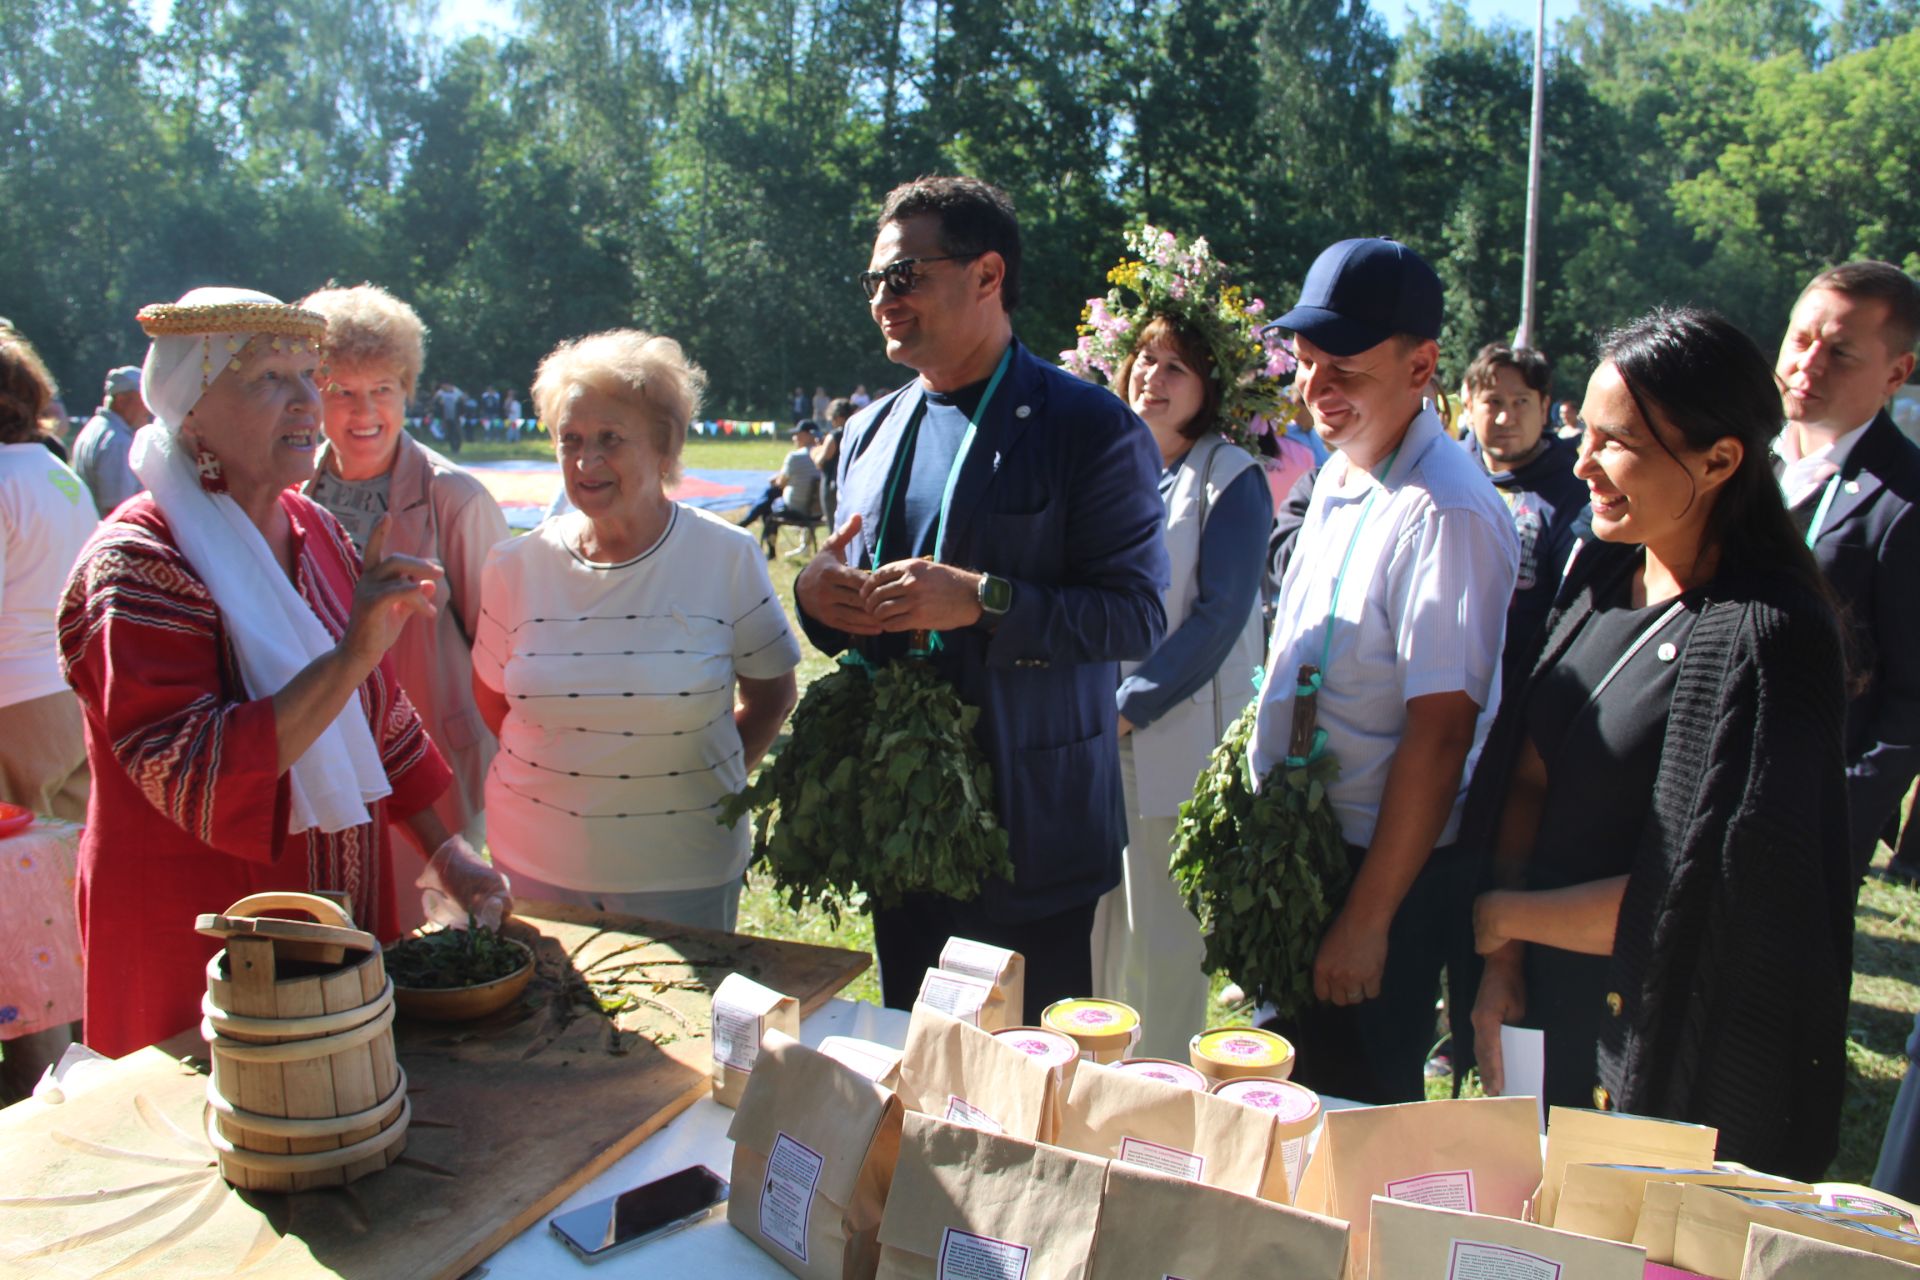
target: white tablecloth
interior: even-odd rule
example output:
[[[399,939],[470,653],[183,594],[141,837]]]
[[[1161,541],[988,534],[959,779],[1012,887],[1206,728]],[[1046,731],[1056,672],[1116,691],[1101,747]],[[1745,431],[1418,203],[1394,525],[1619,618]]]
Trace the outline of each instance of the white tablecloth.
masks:
[[[607,1198],[693,1164],[705,1164],[723,1177],[730,1177],[732,1145],[726,1136],[735,1112],[705,1096],[483,1263],[486,1280],[579,1276],[605,1280],[621,1277],[688,1277],[706,1280],[744,1278],[791,1279],[784,1269],[726,1222],[724,1206],[700,1224],[591,1265],[584,1264],[553,1235],[547,1223],[555,1214]],[[905,1012],[835,998],[802,1023],[801,1041],[812,1047],[831,1034],[850,1036],[903,1047],[910,1015]]]

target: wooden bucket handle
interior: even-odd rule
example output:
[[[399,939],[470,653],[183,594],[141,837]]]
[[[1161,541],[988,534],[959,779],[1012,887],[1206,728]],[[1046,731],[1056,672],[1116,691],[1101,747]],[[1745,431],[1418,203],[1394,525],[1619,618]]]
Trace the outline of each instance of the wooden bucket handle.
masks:
[[[196,918],[196,931],[204,935],[224,939],[242,935],[282,941],[317,943],[373,952],[378,944],[372,934],[352,927],[351,917],[334,902],[316,895],[294,892],[267,892],[245,896],[220,914],[202,914]],[[254,913],[270,910],[303,911],[322,923],[256,917]]]
[[[231,918],[255,915],[262,911],[275,910],[302,911],[312,916],[320,924],[351,929],[355,927],[352,919],[340,905],[329,899],[315,894],[291,891],[271,891],[248,895],[229,906],[221,915]]]

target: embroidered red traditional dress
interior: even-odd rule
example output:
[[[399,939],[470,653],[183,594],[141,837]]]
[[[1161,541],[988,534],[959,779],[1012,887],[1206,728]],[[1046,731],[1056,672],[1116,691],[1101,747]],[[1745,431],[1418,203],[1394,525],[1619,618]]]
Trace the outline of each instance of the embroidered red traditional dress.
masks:
[[[336,833],[289,833],[289,782],[279,770],[272,698],[249,698],[219,611],[152,500],[143,493],[100,527],[83,550],[59,610],[62,668],[83,705],[92,788],[80,850],[77,901],[85,964],[85,1041],[97,1051],[117,1057],[197,1024],[207,962],[220,944],[193,931],[196,914],[221,910],[246,894],[270,890],[340,889],[351,895],[357,921],[385,940],[394,933],[394,906],[386,873],[386,818],[402,819],[432,804],[452,778],[384,659],[359,693],[394,793],[371,809],[371,823]],[[293,525],[297,590],[336,640],[344,634],[361,560],[336,520],[291,490],[279,498]]]

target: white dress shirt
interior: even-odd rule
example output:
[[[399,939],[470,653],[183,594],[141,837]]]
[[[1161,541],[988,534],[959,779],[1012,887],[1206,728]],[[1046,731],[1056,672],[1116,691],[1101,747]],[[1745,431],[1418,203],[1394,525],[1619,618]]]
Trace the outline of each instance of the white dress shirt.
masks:
[[[1480,708],[1471,752],[1439,844],[1454,840],[1468,781],[1497,708],[1505,622],[1518,571],[1518,547],[1511,517],[1479,463],[1446,436],[1434,412],[1418,413],[1381,479],[1336,453],[1319,474],[1294,556],[1283,579],[1252,750],[1255,775],[1263,775],[1287,754],[1298,669],[1303,662],[1322,667],[1317,722],[1341,768],[1329,796],[1347,842],[1364,847],[1372,840],[1391,763],[1406,725],[1408,700],[1433,693],[1466,692]],[[1330,616],[1343,561],[1346,567],[1328,644]]]
[[[1788,509],[1796,507],[1818,492],[1825,483],[1843,468],[1851,451],[1872,419],[1806,455],[1799,454],[1798,434],[1790,425],[1776,438],[1775,451],[1785,464],[1779,483]]]

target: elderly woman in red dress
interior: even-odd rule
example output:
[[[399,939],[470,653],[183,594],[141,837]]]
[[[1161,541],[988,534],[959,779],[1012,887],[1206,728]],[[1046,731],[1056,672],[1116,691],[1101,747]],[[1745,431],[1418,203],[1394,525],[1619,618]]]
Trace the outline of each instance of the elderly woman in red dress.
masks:
[[[385,873],[387,815],[408,823],[435,856],[425,881],[472,908],[496,895],[507,906],[505,883],[432,812],[451,775],[392,676],[386,654],[405,626],[432,618],[442,572],[433,562],[383,553],[385,529],[374,530],[363,562],[338,522],[293,489],[311,477],[321,433],[317,343],[326,328],[322,316],[247,290],[195,289],[175,304],[144,308],[139,319],[153,340],[144,368],[145,394],[159,421],[135,439],[131,464],[148,491],[120,508],[83,549],[59,610],[61,663],[82,704],[93,785],[80,852],[78,902],[86,964],[85,1041],[115,1057],[194,1025],[214,942],[194,933],[193,918],[257,891],[342,890],[360,926],[390,938],[395,904]]]

